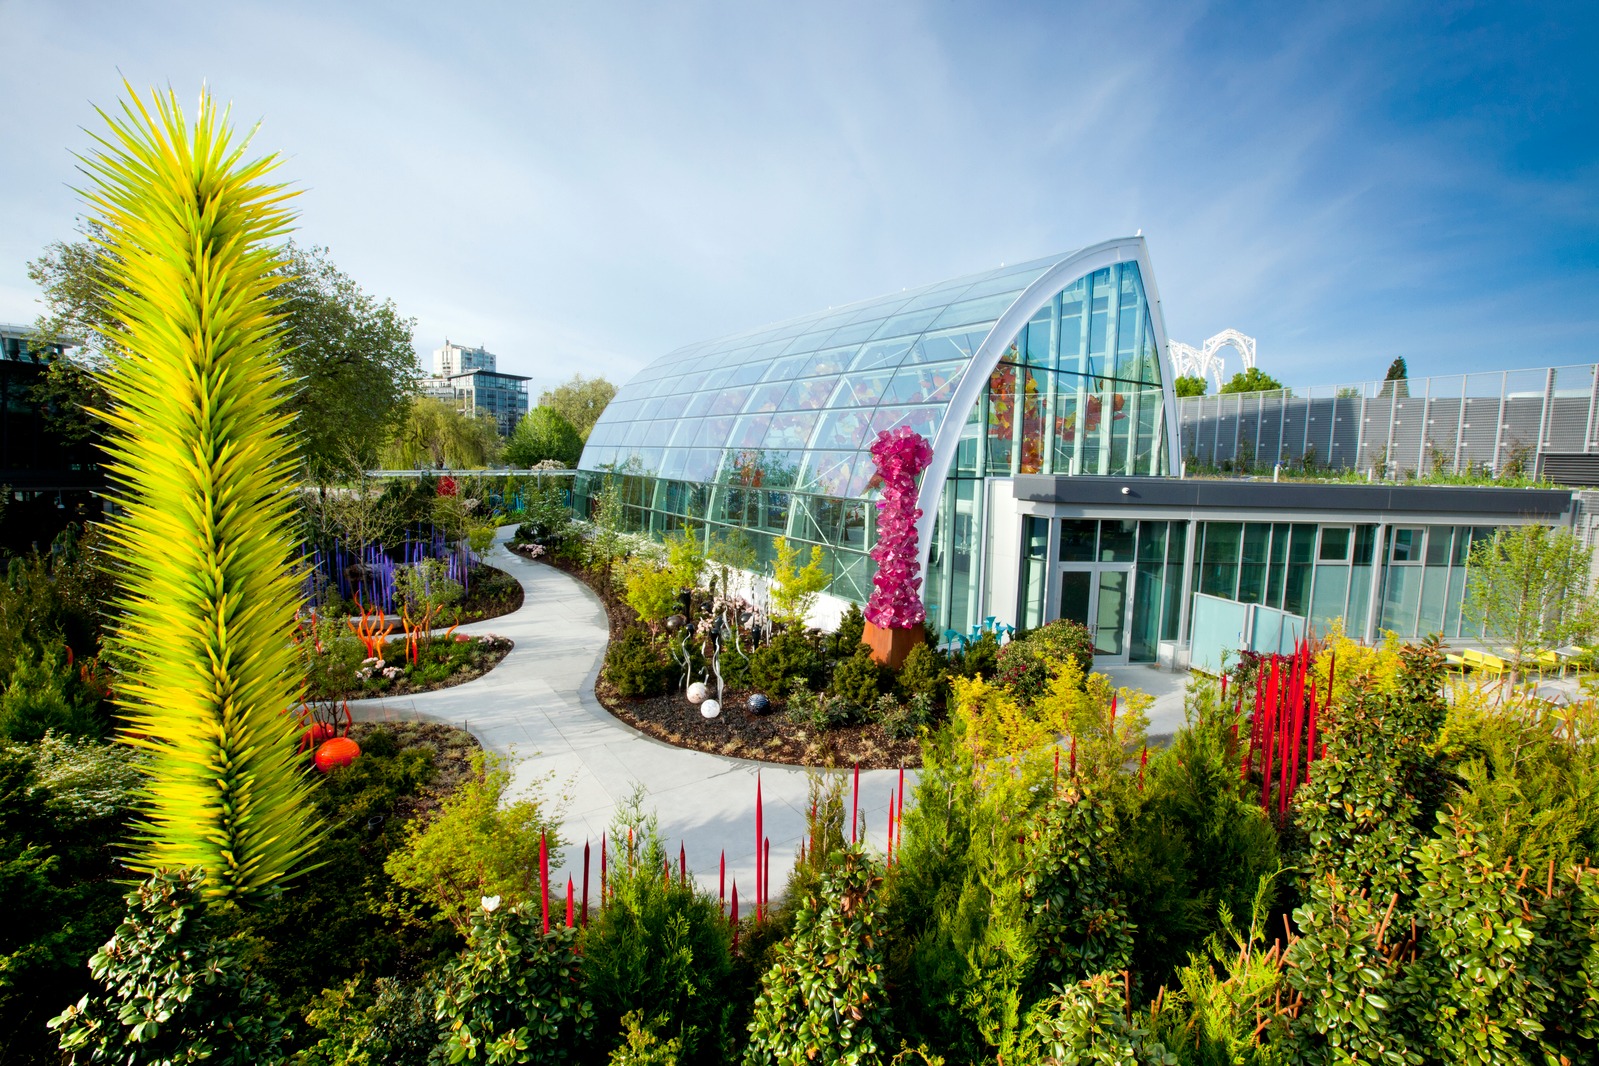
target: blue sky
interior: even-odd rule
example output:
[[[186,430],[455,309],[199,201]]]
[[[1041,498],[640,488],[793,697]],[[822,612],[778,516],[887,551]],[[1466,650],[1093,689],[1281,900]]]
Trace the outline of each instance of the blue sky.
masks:
[[[1599,11],[1595,4],[828,4],[555,4],[151,3],[0,0],[0,321],[30,321],[39,310],[24,267],[48,241],[71,237],[78,213],[72,156],[127,77],[138,88],[167,84],[191,100],[204,80],[246,121],[263,120],[256,145],[285,155],[283,175],[302,187],[300,240],[327,245],[343,269],[417,319],[417,348],[428,352],[447,336],[501,352],[503,367],[547,382],[580,371],[619,378],[676,346],[836,304],[1144,230],[1173,337],[1195,344],[1229,326],[1258,337],[1261,367],[1292,385],[1379,378],[1394,355],[1405,355],[1414,376],[1592,361],[1599,357]]]

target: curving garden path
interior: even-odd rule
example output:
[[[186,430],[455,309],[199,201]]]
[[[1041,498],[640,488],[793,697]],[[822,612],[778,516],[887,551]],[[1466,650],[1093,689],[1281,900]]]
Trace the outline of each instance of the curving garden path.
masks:
[[[427,719],[465,726],[487,749],[513,759],[515,794],[541,791],[545,799],[564,795],[565,856],[552,856],[552,886],[570,873],[580,879],[584,841],[593,844],[590,896],[598,897],[599,842],[619,805],[641,784],[671,853],[682,843],[701,887],[717,891],[719,853],[726,848],[729,884],[736,880],[746,911],[753,897],[755,865],[755,805],[757,772],[763,796],[765,833],[771,842],[773,896],[781,891],[804,833],[809,770],[679,749],[647,736],[614,718],[593,696],[609,635],[603,604],[584,584],[556,568],[512,554],[504,545],[515,527],[502,527],[485,561],[517,577],[525,592],[523,607],[509,615],[461,626],[458,633],[497,633],[516,642],[508,656],[485,676],[454,687],[414,695],[351,701],[351,711],[359,721]],[[899,778],[895,770],[861,771],[860,801],[869,840],[881,851],[886,842],[887,806]],[[907,795],[915,781],[915,771],[905,771]],[[699,712],[684,702],[684,716]]]

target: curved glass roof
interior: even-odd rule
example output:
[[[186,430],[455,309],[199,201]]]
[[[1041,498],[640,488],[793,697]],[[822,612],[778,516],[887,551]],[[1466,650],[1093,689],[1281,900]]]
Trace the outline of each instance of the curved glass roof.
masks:
[[[958,384],[997,319],[1028,286],[1075,251],[828,310],[724,338],[686,346],[657,359],[622,386],[591,432],[578,467],[584,471],[609,469],[699,483],[730,482],[849,498],[863,496],[875,471],[868,449],[878,432],[907,424],[932,441]]]

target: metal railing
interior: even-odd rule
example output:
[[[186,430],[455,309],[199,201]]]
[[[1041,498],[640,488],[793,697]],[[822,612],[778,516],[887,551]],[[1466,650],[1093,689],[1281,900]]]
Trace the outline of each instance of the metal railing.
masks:
[[[1179,399],[1178,411],[1184,461],[1212,466],[1267,466],[1279,462],[1396,476],[1405,473],[1533,473],[1540,452],[1599,453],[1599,363],[1568,366],[1198,397]]]

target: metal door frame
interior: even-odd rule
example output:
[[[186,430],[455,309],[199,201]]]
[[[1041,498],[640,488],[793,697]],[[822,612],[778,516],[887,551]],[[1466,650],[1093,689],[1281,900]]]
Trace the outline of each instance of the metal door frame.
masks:
[[[1090,585],[1089,619],[1096,619],[1098,615],[1098,601],[1100,590],[1099,573],[1107,571],[1121,571],[1125,576],[1121,644],[1120,655],[1095,654],[1095,665],[1125,665],[1129,661],[1135,562],[1058,562],[1053,563],[1047,618],[1052,620],[1061,618],[1061,587],[1063,574],[1067,572],[1089,572],[1095,575]],[[1091,634],[1097,637],[1097,624],[1091,620],[1088,624]]]

